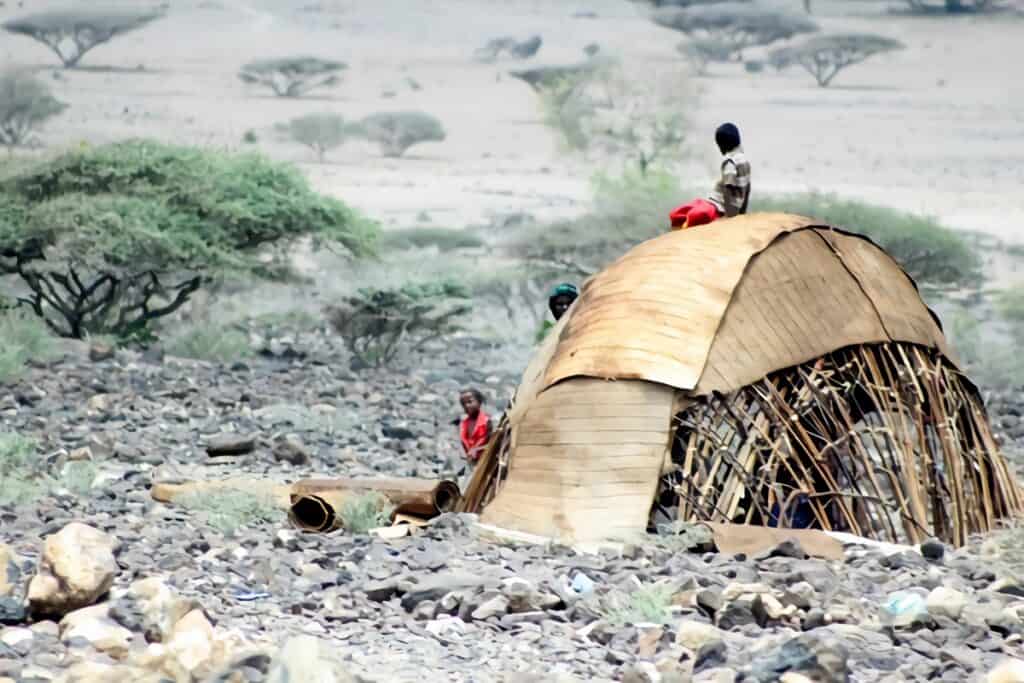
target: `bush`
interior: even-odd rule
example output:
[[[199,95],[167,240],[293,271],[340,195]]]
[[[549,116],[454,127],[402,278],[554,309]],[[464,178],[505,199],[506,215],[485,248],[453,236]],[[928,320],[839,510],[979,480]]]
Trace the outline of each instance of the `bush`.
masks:
[[[344,529],[353,534],[365,534],[371,530],[388,524],[393,507],[385,496],[375,491],[352,499],[346,500],[342,506],[340,514]]]
[[[779,12],[769,8],[737,2],[725,2],[717,4],[697,5],[681,9],[667,8],[655,12],[652,18],[659,25],[679,31],[707,46],[716,45],[714,51],[707,53],[708,58],[742,61],[743,51],[752,47],[764,46],[802,34],[818,31],[817,25],[805,17]]]
[[[468,294],[464,287],[451,281],[409,285],[394,289],[361,289],[353,296],[345,297],[339,305],[328,310],[330,322],[354,356],[366,364],[379,367],[391,362],[403,351],[420,349],[429,342],[447,337],[460,330],[459,319],[471,310]]]
[[[996,296],[995,303],[997,312],[1006,322],[1015,328],[1020,329],[1024,329],[1024,288],[1018,286],[1017,288],[1000,292]]]
[[[27,312],[15,309],[3,311],[0,315],[0,338],[3,342],[0,346],[0,382],[7,382],[19,378],[30,361],[44,362],[55,357],[56,351],[53,338],[41,320]]]
[[[141,27],[162,16],[160,12],[142,9],[89,8],[70,10],[55,10],[36,13],[4,23],[3,28],[9,32],[30,37],[49,47],[58,57],[66,68],[74,68],[87,52],[121,34]]]
[[[512,37],[503,37],[490,40],[485,46],[474,51],[474,56],[477,60],[485,62],[493,62],[504,53],[513,58],[520,59],[528,59],[536,55],[543,43],[541,36],[535,35],[524,41],[518,41]]]
[[[387,157],[400,157],[412,146],[423,142],[442,141],[447,137],[441,122],[435,117],[422,112],[410,111],[378,113],[365,117],[353,129],[353,133],[378,144],[383,155]]]
[[[813,76],[820,87],[827,87],[839,72],[848,67],[861,62],[877,54],[904,49],[904,45],[900,41],[882,36],[867,34],[839,34],[814,37],[796,46],[774,50],[769,59],[778,70],[796,64],[800,66]]]
[[[341,146],[353,131],[340,115],[329,113],[315,113],[298,117],[278,127],[293,141],[308,147],[314,151],[317,156],[318,161],[323,162],[326,153]]]
[[[566,65],[544,66],[521,70],[510,71],[509,74],[513,77],[523,81],[536,91],[540,92],[557,86],[564,81],[576,83],[584,80],[594,71],[599,68],[605,62],[597,60],[591,60],[581,63]]]
[[[271,88],[276,95],[282,97],[300,97],[315,89],[332,86],[340,82],[340,74],[348,67],[344,62],[329,60],[306,56],[255,60],[243,66],[239,73],[239,78],[246,83],[259,85]]]
[[[207,279],[230,273],[270,277],[261,256],[269,248],[279,249],[304,237],[312,237],[314,245],[335,244],[358,256],[371,252],[374,228],[339,201],[315,194],[299,171],[255,154],[233,155],[135,140],[72,152],[0,183],[0,254],[4,271],[17,274],[32,293],[23,301],[58,335],[77,338],[106,333],[128,339],[149,336],[152,322],[179,309]]]
[[[44,491],[41,475],[37,471],[39,458],[34,441],[15,433],[0,432],[0,506],[20,506],[36,500]]]
[[[545,123],[558,132],[569,149],[580,151],[596,150],[638,170],[644,176],[654,165],[674,163],[681,155],[687,124],[683,111],[694,105],[685,74],[673,66],[666,68],[631,62],[614,63],[605,61],[601,67],[563,77],[543,87],[540,91]]]
[[[28,141],[30,135],[36,131],[48,120],[61,114],[68,106],[54,98],[46,84],[25,71],[8,70],[0,73],[0,143],[8,148],[10,154],[14,147],[22,145]]]
[[[247,335],[239,330],[222,328],[209,323],[187,332],[172,340],[167,346],[167,352],[176,357],[223,363],[237,361],[253,355]]]
[[[478,248],[484,245],[483,240],[472,232],[465,230],[425,227],[417,227],[405,229],[388,230],[381,232],[380,245],[381,250],[395,251],[405,249],[435,247],[442,251],[449,251],[457,249]]]
[[[728,62],[732,57],[732,49],[730,45],[723,45],[714,39],[706,38],[696,38],[691,40],[681,42],[676,46],[677,51],[693,65],[695,72],[699,75],[706,75],[708,65],[712,62]]]
[[[919,284],[933,287],[968,286],[976,283],[980,277],[980,262],[977,254],[959,234],[926,217],[855,201],[841,200],[831,195],[811,194],[774,197],[763,197],[754,193],[751,211],[781,211],[818,218],[832,225],[867,235],[896,259]]]
[[[665,624],[669,622],[673,616],[672,607],[672,599],[676,591],[670,585],[658,583],[639,587],[628,594],[614,591],[605,596],[603,608],[604,617],[611,624],[618,627],[641,623]]]
[[[266,523],[277,523],[284,520],[286,514],[275,505],[273,500],[241,490],[223,490],[214,495],[197,492],[176,497],[175,502],[192,511],[200,513],[204,522],[225,535],[231,535],[241,527]]]
[[[70,461],[65,463],[59,477],[54,477],[44,469],[45,461],[39,452],[35,440],[10,432],[0,432],[0,506],[20,506],[34,502],[54,489],[64,489],[75,495],[82,496],[90,491],[97,474],[97,467],[91,461]]]

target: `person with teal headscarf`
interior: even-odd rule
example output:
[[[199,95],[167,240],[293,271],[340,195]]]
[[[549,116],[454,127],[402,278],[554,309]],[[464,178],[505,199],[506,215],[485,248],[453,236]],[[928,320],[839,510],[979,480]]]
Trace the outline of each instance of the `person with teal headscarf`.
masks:
[[[561,283],[553,288],[550,293],[548,301],[548,306],[553,316],[555,321],[558,321],[568,310],[579,295],[578,287],[570,283]],[[554,325],[553,321],[545,320],[536,336],[536,341],[540,342]]]

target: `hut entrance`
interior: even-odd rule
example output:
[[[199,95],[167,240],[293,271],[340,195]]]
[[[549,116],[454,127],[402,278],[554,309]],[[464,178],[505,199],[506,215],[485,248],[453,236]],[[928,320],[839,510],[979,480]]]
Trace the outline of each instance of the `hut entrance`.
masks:
[[[698,520],[844,531],[870,538],[913,544],[933,535],[960,546],[971,533],[991,529],[996,520],[1020,508],[1019,492],[997,448],[975,389],[938,351],[915,345],[893,342],[840,349],[809,363],[771,373],[767,378],[725,395],[716,393],[699,398],[675,418],[671,468],[663,476],[651,512],[651,528],[675,520]]]

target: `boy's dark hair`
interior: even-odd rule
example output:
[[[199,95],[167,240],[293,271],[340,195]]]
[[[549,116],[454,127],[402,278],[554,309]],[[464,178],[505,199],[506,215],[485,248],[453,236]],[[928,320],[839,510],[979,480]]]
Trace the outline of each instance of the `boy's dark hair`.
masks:
[[[474,388],[465,388],[460,391],[460,397],[464,394],[470,394],[477,400],[479,404],[483,405],[485,402],[485,398],[483,394],[478,390]]]
[[[737,126],[732,123],[723,123],[716,129],[715,136],[716,143],[720,150],[724,154],[729,152],[741,145],[741,140],[740,133]]]

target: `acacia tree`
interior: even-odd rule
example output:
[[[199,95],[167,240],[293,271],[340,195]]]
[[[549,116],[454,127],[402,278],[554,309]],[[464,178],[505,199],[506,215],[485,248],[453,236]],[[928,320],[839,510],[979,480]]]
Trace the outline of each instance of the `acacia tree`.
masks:
[[[30,37],[44,44],[56,54],[66,68],[74,68],[87,52],[119,35],[143,26],[163,16],[162,12],[146,9],[84,7],[79,9],[55,10],[35,13],[5,22],[3,27],[6,31]]]
[[[630,163],[644,177],[656,163],[675,158],[681,151],[687,122],[684,113],[690,92],[685,73],[675,66],[656,66],[607,61],[595,68],[571,72],[555,80],[542,81],[536,87],[540,94],[545,123],[555,130],[569,149],[582,152],[593,151]]]
[[[904,45],[899,40],[872,34],[831,34],[812,38],[796,46],[778,49],[772,52],[769,58],[770,62],[780,70],[796,64],[812,75],[820,87],[827,87],[841,70],[861,62],[877,54],[904,49]]]
[[[665,8],[654,13],[652,17],[657,24],[680,32],[708,47],[706,59],[718,61],[730,60],[742,61],[744,50],[754,47],[764,46],[802,34],[818,31],[818,27],[813,21],[801,16],[780,12],[770,8],[739,2],[725,2],[682,8]]]
[[[90,334],[112,334],[122,338],[143,339],[151,335],[154,321],[179,309],[195,291],[216,277],[235,272],[271,277],[264,258],[268,249],[279,248],[311,235],[315,245],[335,244],[358,256],[372,250],[373,228],[339,201],[315,194],[298,171],[254,154],[229,155],[139,140],[72,152],[0,183],[0,265],[5,273],[18,275],[30,293],[20,299],[60,336],[80,338]]]
[[[28,141],[30,135],[37,130],[48,120],[61,114],[68,106],[54,98],[46,84],[25,71],[19,70],[0,71],[0,141],[11,153],[14,147],[21,145]]]
[[[352,134],[374,142],[378,144],[384,157],[401,157],[411,146],[424,142],[437,142],[445,140],[446,133],[440,120],[427,113],[415,111],[377,112],[364,118],[351,128]]]
[[[346,123],[342,116],[332,113],[314,113],[298,117],[280,125],[279,129],[293,141],[308,147],[314,151],[319,162],[323,163],[326,152],[340,147],[350,136],[353,132],[353,127]]]
[[[279,97],[301,97],[314,89],[336,85],[340,80],[340,75],[348,66],[343,62],[307,56],[255,60],[243,66],[239,73],[239,77],[243,82],[268,87]]]

